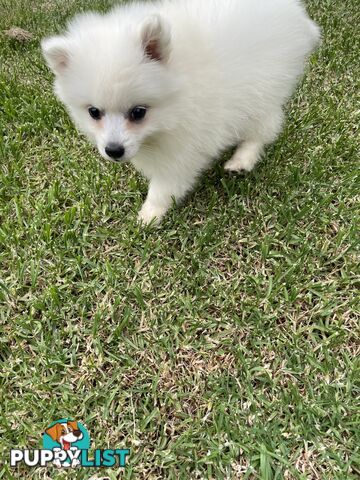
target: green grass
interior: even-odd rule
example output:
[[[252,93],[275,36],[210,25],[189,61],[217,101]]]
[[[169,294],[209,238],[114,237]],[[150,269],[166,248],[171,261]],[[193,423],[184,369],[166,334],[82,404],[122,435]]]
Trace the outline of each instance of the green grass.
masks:
[[[16,25],[32,32],[33,40],[22,43],[0,34],[0,314],[1,448],[0,479],[87,479],[96,473],[114,479],[359,479],[359,272],[356,228],[359,218],[358,195],[359,111],[355,96],[359,91],[359,10],[357,0],[308,1],[309,11],[323,29],[323,44],[311,60],[307,75],[288,107],[288,119],[283,132],[254,173],[243,177],[226,175],[219,164],[209,171],[182,208],[173,209],[159,229],[140,228],[135,219],[146,192],[146,182],[129,166],[117,166],[99,161],[99,155],[77,134],[65,112],[53,96],[50,75],[39,53],[39,39],[61,28],[67,17],[86,7],[107,8],[109,1],[51,0],[2,0],[0,7],[0,32]],[[95,448],[131,448],[130,463],[126,470],[59,472],[52,469],[9,469],[9,448],[40,448],[42,431],[55,419],[71,415],[88,426]]]

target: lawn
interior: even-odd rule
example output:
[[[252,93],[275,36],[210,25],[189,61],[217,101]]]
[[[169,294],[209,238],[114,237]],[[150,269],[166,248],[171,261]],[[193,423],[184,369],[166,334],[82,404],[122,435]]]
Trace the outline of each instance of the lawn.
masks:
[[[287,107],[288,117],[282,134],[253,173],[243,176],[224,174],[221,160],[206,175],[182,207],[173,208],[159,229],[139,227],[135,218],[146,193],[146,182],[128,165],[114,165],[101,160],[97,152],[75,131],[65,111],[52,94],[52,77],[40,55],[39,39],[61,28],[69,16],[88,7],[107,9],[109,0],[2,0],[0,4],[0,393],[0,479],[86,479],[93,478],[128,479],[354,479],[360,476],[359,365],[359,270],[356,227],[359,220],[359,104],[355,104],[359,88],[359,6],[357,0],[315,0],[307,3],[310,13],[323,29],[323,43],[310,62],[305,79]],[[87,425],[94,448],[131,448],[127,469],[86,469],[60,473],[53,469],[10,468],[8,462],[10,448],[41,448],[41,434],[52,421],[69,416]],[[3,32],[16,25],[32,33],[32,38],[21,42]]]

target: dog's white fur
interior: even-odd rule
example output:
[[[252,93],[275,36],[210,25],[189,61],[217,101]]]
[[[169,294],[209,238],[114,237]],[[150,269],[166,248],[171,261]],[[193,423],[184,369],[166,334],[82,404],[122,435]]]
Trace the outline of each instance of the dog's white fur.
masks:
[[[302,72],[307,55],[313,50],[320,36],[319,29],[308,17],[301,3],[296,0],[164,0],[152,3],[134,3],[117,7],[108,14],[89,13],[78,16],[71,22],[65,35],[48,38],[42,41],[43,54],[56,75],[55,92],[66,106],[78,127],[97,145],[101,154],[106,158],[105,147],[110,141],[122,144],[125,149],[124,159],[132,162],[150,181],[147,198],[139,214],[140,219],[145,223],[162,218],[172,203],[172,198],[179,200],[191,189],[200,173],[223,151],[231,146],[238,146],[234,154],[224,167],[230,171],[251,170],[258,160],[265,145],[274,141],[280,131],[283,117],[282,106],[293,91]],[[149,108],[144,120],[135,126],[125,117],[130,107],[146,104]],[[89,116],[88,106],[94,106],[105,112],[102,121],[96,121]],[[158,54],[150,58],[146,52],[149,45],[155,47]]]

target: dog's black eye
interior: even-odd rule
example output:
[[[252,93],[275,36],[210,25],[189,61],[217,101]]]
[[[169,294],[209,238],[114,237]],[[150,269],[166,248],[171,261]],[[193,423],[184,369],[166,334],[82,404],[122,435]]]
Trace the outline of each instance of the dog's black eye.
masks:
[[[142,120],[145,116],[147,112],[147,108],[143,106],[135,106],[129,113],[129,117],[131,121],[138,122]]]
[[[97,108],[92,106],[88,108],[88,111],[91,117],[96,120],[100,120],[102,116],[102,112]]]

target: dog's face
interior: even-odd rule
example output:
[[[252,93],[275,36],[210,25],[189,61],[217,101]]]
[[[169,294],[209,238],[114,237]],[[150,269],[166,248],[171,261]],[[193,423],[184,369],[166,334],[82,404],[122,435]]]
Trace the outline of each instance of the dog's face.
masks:
[[[136,22],[132,25],[115,23],[113,17],[91,14],[87,14],[74,19],[66,35],[47,38],[42,43],[43,53],[49,65],[55,74],[55,91],[69,111],[76,124],[97,146],[99,151],[104,158],[116,161],[129,160],[135,156],[141,147],[151,143],[151,137],[163,130],[167,130],[176,120],[176,112],[172,103],[178,88],[178,79],[174,78],[167,67],[171,46],[171,35],[168,27],[159,16],[151,16],[146,21]]]
[[[57,442],[61,445],[62,449],[67,450],[71,447],[71,444],[83,438],[83,435],[78,426],[77,422],[73,421],[69,421],[66,423],[58,423],[54,425],[45,431],[53,440]]]

